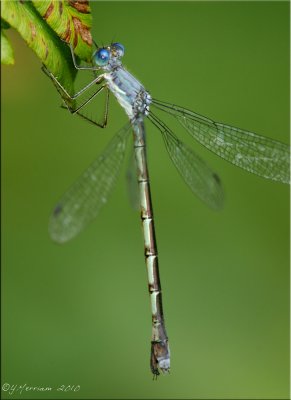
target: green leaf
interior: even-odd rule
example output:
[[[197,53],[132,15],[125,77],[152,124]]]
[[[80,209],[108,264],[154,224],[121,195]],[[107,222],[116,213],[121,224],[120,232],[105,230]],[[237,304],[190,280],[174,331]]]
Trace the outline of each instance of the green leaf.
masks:
[[[4,21],[19,32],[29,47],[33,50],[44,65],[56,76],[59,81],[69,92],[73,92],[73,83],[77,72],[73,64],[70,49],[57,35],[41,16],[30,1],[1,0],[1,16]],[[57,0],[54,4],[58,4]]]
[[[40,14],[56,33],[65,41],[73,46],[75,54],[85,61],[90,61],[92,53],[92,39],[90,31],[92,23],[92,17],[90,11],[89,1],[84,0],[80,1],[63,0],[59,1],[43,0],[44,1],[34,0],[32,2]]]
[[[4,64],[9,65],[14,64],[14,56],[12,47],[6,35],[5,34],[3,29],[1,29],[1,63]]]
[[[9,29],[10,27],[10,25],[5,21],[1,18],[1,29]]]

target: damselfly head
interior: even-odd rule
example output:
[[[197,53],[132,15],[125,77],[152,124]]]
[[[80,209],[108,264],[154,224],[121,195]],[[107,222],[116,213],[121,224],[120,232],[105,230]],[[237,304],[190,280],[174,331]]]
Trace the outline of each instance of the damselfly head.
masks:
[[[114,63],[114,60],[121,58],[124,54],[124,47],[122,44],[118,43],[112,43],[110,46],[98,48],[97,49],[94,53],[92,57],[92,63],[97,66],[101,67],[105,67],[110,61],[111,59]]]
[[[117,58],[123,57],[125,50],[124,46],[122,44],[118,43],[112,43],[110,47],[111,49],[112,54],[117,57],[119,57]]]
[[[106,48],[100,48],[93,54],[92,59],[92,63],[97,66],[102,67],[106,66],[108,63],[110,59],[110,50],[109,50]]]

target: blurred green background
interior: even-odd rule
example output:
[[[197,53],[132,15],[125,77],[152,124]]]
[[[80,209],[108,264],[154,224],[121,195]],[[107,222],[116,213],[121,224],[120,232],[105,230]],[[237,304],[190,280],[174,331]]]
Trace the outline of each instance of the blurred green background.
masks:
[[[53,85],[40,70],[40,62],[15,31],[9,34],[15,48],[16,66],[2,68],[2,323],[2,383],[35,386],[80,385],[80,392],[26,392],[12,396],[2,390],[3,398],[59,399],[224,398],[289,398],[289,188],[249,174],[218,158],[196,143],[177,125],[172,125],[178,136],[193,147],[222,178],[226,195],[224,211],[218,213],[210,210],[192,195],[169,160],[159,132],[148,122],[148,151],[160,262],[165,314],[172,355],[172,373],[153,382],[149,368],[151,320],[139,214],[130,209],[123,173],[112,197],[95,222],[75,240],[63,246],[52,243],[46,230],[50,211],[60,196],[82,171],[102,150],[110,138],[126,121],[126,116],[112,98],[108,130],[99,130],[60,108],[60,100]],[[114,40],[123,43],[126,49],[124,63],[156,98],[181,105],[217,120],[287,142],[289,134],[289,3],[283,2],[93,2],[92,7],[94,20],[93,34],[97,42],[106,44]]]

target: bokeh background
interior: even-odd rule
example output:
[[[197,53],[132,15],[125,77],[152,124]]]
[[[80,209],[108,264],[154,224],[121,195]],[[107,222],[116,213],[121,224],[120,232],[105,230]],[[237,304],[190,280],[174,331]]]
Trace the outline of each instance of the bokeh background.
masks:
[[[148,123],[148,151],[160,262],[165,314],[172,355],[172,373],[153,382],[149,368],[151,320],[139,214],[130,209],[123,170],[114,194],[95,222],[74,240],[63,246],[55,245],[48,236],[47,227],[50,212],[59,197],[81,172],[102,150],[110,138],[126,121],[126,117],[113,98],[110,105],[109,125],[106,130],[99,130],[60,108],[60,100],[53,85],[40,70],[40,62],[15,32],[8,32],[15,48],[16,65],[2,69],[2,383],[55,388],[52,393],[28,392],[12,396],[2,390],[3,398],[59,399],[224,398],[287,398],[289,394],[289,188],[249,174],[218,158],[196,143],[177,125],[172,125],[178,136],[195,149],[221,177],[225,191],[225,207],[220,213],[210,210],[192,195],[169,160],[160,133]],[[122,42],[126,48],[124,63],[144,84],[154,97],[184,106],[218,121],[254,131],[287,143],[289,139],[289,3],[281,2],[92,2],[93,34],[98,43]],[[60,385],[81,385],[78,392],[57,392]]]

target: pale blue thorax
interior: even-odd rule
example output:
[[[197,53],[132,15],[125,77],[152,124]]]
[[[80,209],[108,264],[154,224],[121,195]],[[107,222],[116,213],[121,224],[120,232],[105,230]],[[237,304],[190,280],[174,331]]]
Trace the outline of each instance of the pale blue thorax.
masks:
[[[106,72],[102,75],[106,82],[108,88],[113,94],[128,116],[131,120],[148,115],[149,111],[149,105],[151,102],[151,97],[142,84],[130,73],[123,67],[119,57],[111,53],[111,57],[107,65],[101,68]]]
[[[114,95],[119,103],[123,108],[131,120],[138,115],[136,113],[146,114],[148,111],[147,107],[150,101],[150,95],[146,91],[142,84],[135,78],[126,70],[122,67],[117,67],[116,69],[108,73],[104,73],[104,77],[107,83],[109,89]]]

